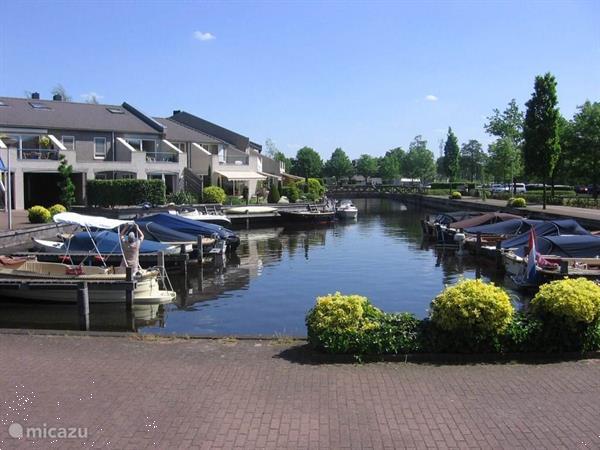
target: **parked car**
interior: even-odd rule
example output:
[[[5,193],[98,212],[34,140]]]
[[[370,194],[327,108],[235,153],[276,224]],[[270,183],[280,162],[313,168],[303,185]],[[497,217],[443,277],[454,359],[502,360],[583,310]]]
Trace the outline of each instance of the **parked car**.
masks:
[[[515,183],[515,184],[510,186],[510,190],[517,193],[525,193],[526,191],[526,187],[524,183]]]
[[[508,187],[503,184],[492,184],[490,187],[491,192],[494,193],[499,193],[506,192],[508,191]]]
[[[575,186],[575,192],[578,194],[588,194],[592,192],[593,186],[579,185],[580,186]]]

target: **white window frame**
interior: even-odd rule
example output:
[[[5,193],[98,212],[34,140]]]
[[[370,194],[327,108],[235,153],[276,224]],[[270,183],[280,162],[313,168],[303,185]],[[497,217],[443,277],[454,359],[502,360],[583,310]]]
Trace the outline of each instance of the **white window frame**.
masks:
[[[73,139],[72,140],[72,148],[71,150],[75,151],[76,147],[76,141],[75,136],[66,135],[62,135],[64,136],[61,136],[61,142],[62,142],[64,146],[68,148],[66,144],[65,143],[65,138]]]
[[[94,159],[105,159],[107,155],[107,142],[106,144],[107,139],[104,137],[94,137]],[[101,155],[96,152],[97,148],[97,144],[96,144],[98,140],[103,140],[104,144],[104,154]]]

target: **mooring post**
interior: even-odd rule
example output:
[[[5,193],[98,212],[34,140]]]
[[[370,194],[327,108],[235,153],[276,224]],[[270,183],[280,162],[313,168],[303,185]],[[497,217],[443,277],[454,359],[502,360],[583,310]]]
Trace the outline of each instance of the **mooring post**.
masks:
[[[561,275],[568,275],[569,269],[569,262],[564,260],[561,260],[560,263],[560,271]]]
[[[249,229],[249,223],[250,225],[249,216],[250,213],[248,209],[246,211],[246,229]]]
[[[77,298],[79,318],[79,323],[81,331],[89,331],[89,303],[88,282],[82,282],[78,283],[77,294]]]
[[[197,238],[197,259],[199,264],[202,265],[203,261],[203,239],[202,235],[198,235]]]
[[[478,256],[480,255],[481,247],[482,243],[481,232],[477,232],[476,237],[476,255]]]
[[[503,261],[501,249],[501,241],[496,242],[496,253],[495,251],[496,257],[496,268],[500,271],[503,267]]]
[[[163,269],[164,269],[165,265],[165,259],[164,250],[163,252],[162,250],[157,252],[157,266]]]
[[[126,280],[127,284],[125,292],[126,308],[127,312],[131,312],[133,308],[134,295],[133,286],[133,275],[131,267],[126,267]]]

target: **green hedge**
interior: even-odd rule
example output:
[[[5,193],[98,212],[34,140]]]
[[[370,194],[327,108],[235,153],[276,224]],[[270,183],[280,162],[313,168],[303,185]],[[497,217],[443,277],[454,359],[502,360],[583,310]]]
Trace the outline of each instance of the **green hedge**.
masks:
[[[565,191],[569,192],[574,190],[572,186],[564,186],[560,185],[562,186],[555,186],[554,190],[557,191]],[[543,186],[535,186],[527,185],[526,188],[527,192],[539,191],[543,191]],[[547,192],[551,192],[551,186],[546,184],[546,188]]]
[[[458,189],[458,187],[463,186],[466,190],[471,189],[475,189],[475,183],[466,181],[459,181],[450,183],[444,182],[434,182],[430,184],[431,189],[444,189],[448,192],[451,184],[453,189]]]
[[[137,205],[148,202],[154,205],[161,205],[165,203],[166,199],[166,188],[163,180],[147,180],[121,179],[119,180],[91,180],[87,182],[87,202],[89,206],[111,207],[118,206],[126,206]]]

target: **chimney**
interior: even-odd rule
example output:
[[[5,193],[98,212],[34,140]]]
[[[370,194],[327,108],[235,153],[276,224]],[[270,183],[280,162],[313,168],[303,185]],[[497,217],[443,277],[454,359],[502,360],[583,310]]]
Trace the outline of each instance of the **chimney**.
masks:
[[[173,110],[173,115],[175,115],[181,112],[180,110]]]
[[[62,101],[63,99],[61,95],[59,94],[55,94],[53,97],[53,101]]]
[[[39,92],[35,92],[31,93],[31,98],[34,99],[38,100],[40,99],[40,95]]]

